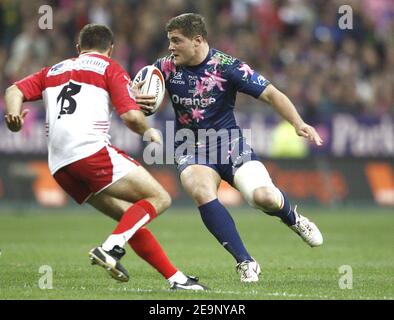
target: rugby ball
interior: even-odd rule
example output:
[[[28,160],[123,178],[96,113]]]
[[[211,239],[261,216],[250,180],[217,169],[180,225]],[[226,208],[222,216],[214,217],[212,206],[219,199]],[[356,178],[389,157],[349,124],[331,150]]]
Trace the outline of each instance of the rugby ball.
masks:
[[[146,95],[151,95],[155,96],[156,100],[152,110],[148,112],[145,112],[145,115],[148,116],[153,114],[157,111],[161,104],[163,100],[165,92],[165,83],[164,78],[161,72],[158,68],[153,65],[148,65],[139,70],[135,77],[133,81],[133,86],[138,83],[145,80],[145,82],[141,89],[140,93]]]

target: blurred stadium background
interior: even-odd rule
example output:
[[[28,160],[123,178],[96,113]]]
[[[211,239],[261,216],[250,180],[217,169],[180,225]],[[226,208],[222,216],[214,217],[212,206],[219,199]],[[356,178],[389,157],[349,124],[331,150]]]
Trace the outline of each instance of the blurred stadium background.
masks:
[[[275,1],[267,0],[216,0],[212,1],[150,0],[104,0],[12,1],[2,0],[0,4],[0,88],[2,92],[17,79],[75,54],[75,36],[83,25],[90,22],[108,24],[113,30],[116,37],[114,58],[122,64],[132,76],[144,65],[153,63],[157,57],[167,54],[167,42],[164,26],[168,18],[183,12],[199,12],[205,16],[209,27],[209,40],[211,45],[246,61],[288,95],[308,122],[316,126],[325,141],[324,147],[318,149],[298,138],[286,124],[281,122],[271,109],[240,93],[237,100],[237,117],[242,127],[251,129],[251,144],[265,162],[273,178],[296,202],[327,206],[354,205],[372,205],[377,207],[394,207],[394,122],[394,3],[390,0],[337,1],[310,0]],[[22,134],[13,134],[7,131],[3,121],[0,122],[0,206],[19,204],[36,204],[49,207],[74,206],[51,178],[47,169],[43,104],[38,102],[24,105],[31,110]],[[173,196],[175,206],[192,204],[181,190],[173,164],[149,167]],[[140,159],[143,148],[141,140],[126,129],[114,115],[111,134],[114,144]],[[53,29],[41,30],[38,25],[40,5],[49,4],[53,10]],[[167,99],[159,113],[149,119],[154,126],[164,130],[166,120],[172,120],[172,109]],[[338,8],[344,4],[350,5],[353,12],[353,29],[340,30]],[[226,185],[222,185],[220,197],[226,204],[237,206],[244,204],[239,194]],[[4,112],[3,94],[0,99],[0,115]]]
[[[274,181],[317,222],[325,237],[325,246],[312,251],[274,219],[251,214],[254,210],[247,207],[237,191],[225,184],[221,186],[220,197],[234,215],[247,246],[263,267],[264,280],[252,288],[240,286],[235,274],[231,257],[215,243],[203,226],[196,209],[180,187],[173,164],[146,166],[173,196],[173,207],[151,227],[171,257],[183,269],[200,276],[214,290],[206,294],[169,293],[163,280],[140,259],[124,260],[133,275],[132,283],[120,285],[88,267],[87,251],[102,240],[111,229],[110,221],[88,207],[75,205],[54,182],[48,171],[44,121],[45,112],[41,102],[24,104],[30,111],[22,134],[11,134],[0,120],[0,299],[79,299],[153,299],[393,299],[394,258],[392,254],[394,227],[394,2],[390,0],[327,1],[323,0],[115,0],[56,0],[1,0],[0,6],[0,92],[16,80],[43,67],[75,55],[75,36],[84,24],[91,22],[108,24],[116,34],[114,58],[124,66],[133,77],[142,66],[153,63],[157,57],[167,54],[167,42],[164,26],[168,18],[184,12],[200,12],[208,22],[210,44],[247,62],[288,95],[308,122],[316,127],[325,140],[325,145],[318,149],[301,139],[267,107],[242,94],[237,97],[237,117],[242,127],[251,129],[251,144],[268,168]],[[111,132],[113,144],[141,160],[144,146],[140,138],[129,132],[114,114]],[[354,290],[341,290],[338,286],[338,268],[341,264],[354,267]],[[50,265],[55,273],[54,290],[40,290],[37,285],[41,265]],[[167,98],[159,113],[149,118],[153,126],[164,130],[167,120],[174,118]],[[343,31],[338,27],[339,7],[344,4],[350,5],[353,13],[353,29]],[[53,29],[43,30],[38,27],[40,5],[50,5],[53,10]],[[4,112],[4,99],[0,94],[0,117]]]

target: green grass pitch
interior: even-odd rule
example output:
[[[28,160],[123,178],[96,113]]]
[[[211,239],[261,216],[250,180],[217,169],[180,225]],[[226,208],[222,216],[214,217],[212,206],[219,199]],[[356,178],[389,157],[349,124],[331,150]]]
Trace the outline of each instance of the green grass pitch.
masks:
[[[101,243],[116,225],[110,219],[99,213],[82,208],[78,210],[64,211],[58,209],[15,214],[11,214],[2,208],[0,215],[0,299],[128,299],[132,300],[171,299],[223,299],[238,300],[287,299],[394,299],[394,212],[373,208],[360,210],[352,209],[327,210],[312,208],[305,209],[304,213],[318,224],[326,241],[322,247],[312,249],[277,219],[249,209],[231,209],[234,219],[249,251],[262,267],[262,275],[259,283],[247,284],[240,283],[232,257],[222,248],[205,228],[196,209],[171,209],[152,223],[150,228],[160,241],[173,263],[186,273],[199,276],[201,281],[212,289],[206,292],[174,292],[169,290],[167,282],[152,268],[138,257],[127,246],[127,255],[121,260],[130,273],[130,282],[118,283],[107,275],[104,269],[90,265],[87,253],[93,247]],[[52,289],[39,289],[39,280],[46,274],[38,272],[43,264],[52,268]],[[341,276],[349,276],[338,271],[343,264],[352,268],[352,289],[340,289]]]

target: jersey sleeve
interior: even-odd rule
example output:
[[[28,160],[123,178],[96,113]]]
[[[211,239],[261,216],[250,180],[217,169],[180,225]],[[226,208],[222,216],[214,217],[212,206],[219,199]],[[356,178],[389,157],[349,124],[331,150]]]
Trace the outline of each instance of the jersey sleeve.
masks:
[[[45,77],[47,73],[49,68],[47,67],[37,72],[26,77],[14,83],[22,92],[24,96],[24,101],[33,101],[37,100],[42,99],[42,93],[45,89]]]
[[[163,75],[165,79],[165,81],[168,81],[171,75],[175,74],[176,70],[176,69],[175,65],[170,56],[166,56],[157,60],[156,61],[154,64],[161,72]]]
[[[238,91],[252,96],[257,99],[265,89],[271,82],[265,78],[257,72],[250,68],[248,64],[238,61],[229,69],[229,78],[231,82],[235,87]]]
[[[116,112],[120,115],[130,110],[140,110],[140,108],[136,103],[134,95],[131,90],[131,80],[129,76],[125,70],[119,65],[113,62],[112,62],[109,68],[106,70],[107,74],[107,81],[108,91],[113,105],[114,105]]]

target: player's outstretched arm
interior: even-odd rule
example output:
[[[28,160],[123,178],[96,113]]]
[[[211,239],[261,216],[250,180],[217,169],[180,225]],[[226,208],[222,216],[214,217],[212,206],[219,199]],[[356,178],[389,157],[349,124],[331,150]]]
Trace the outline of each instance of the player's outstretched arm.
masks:
[[[153,142],[162,143],[161,136],[154,128],[150,128],[147,123],[145,116],[142,111],[138,110],[131,110],[124,113],[120,116],[124,123],[134,132],[142,136],[144,136],[144,140]]]
[[[12,85],[6,89],[5,96],[5,121],[8,129],[14,132],[20,131],[23,126],[24,120],[29,111],[28,108],[22,111],[22,107],[24,96],[22,92],[16,85]]]
[[[295,107],[288,97],[280,91],[271,84],[263,91],[258,100],[268,103],[273,106],[278,113],[286,120],[293,125],[297,134],[303,137],[308,139],[313,142],[318,146],[322,145],[323,141],[320,136],[313,127],[305,123],[297,111]]]

